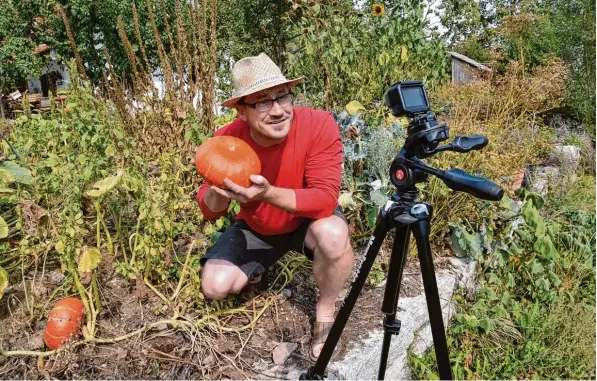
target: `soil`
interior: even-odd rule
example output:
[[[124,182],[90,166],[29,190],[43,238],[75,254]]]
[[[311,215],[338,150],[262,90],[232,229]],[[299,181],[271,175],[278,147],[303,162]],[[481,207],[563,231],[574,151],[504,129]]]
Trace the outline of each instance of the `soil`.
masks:
[[[214,329],[192,330],[163,325],[117,343],[103,344],[86,344],[45,357],[43,363],[35,356],[0,356],[0,379],[267,379],[267,375],[284,379],[284,375],[272,374],[275,367],[271,353],[281,342],[296,343],[297,347],[284,365],[307,370],[312,364],[308,356],[317,290],[310,269],[295,272],[293,281],[280,293],[266,289],[262,290],[246,289],[233,299],[235,306],[263,305],[265,300],[274,301],[273,305],[266,309],[253,328],[237,332],[224,332]],[[0,302],[0,337],[3,350],[46,351],[43,336],[48,312],[54,302],[64,296],[62,292],[54,293],[64,279],[57,264],[48,260],[43,278],[34,278],[34,274],[26,274],[29,295],[25,295],[21,279],[15,280]],[[126,280],[112,270],[104,273],[100,279],[102,302],[96,337],[109,338],[121,336],[159,320],[168,319],[171,312],[163,312],[161,300],[151,292],[137,286],[134,280]],[[340,360],[347,350],[373,329],[380,328],[383,316],[380,310],[385,287],[383,283],[377,286],[365,285],[342,334],[344,345],[339,355]],[[418,260],[411,256],[404,271],[400,297],[418,296],[422,290]],[[385,242],[376,261],[385,269],[391,246]],[[247,323],[246,317],[234,315],[228,326],[241,326]],[[275,267],[267,277],[269,283],[273,281],[280,269]],[[36,300],[32,315],[26,306],[28,300]],[[185,315],[191,321],[200,317],[194,310]],[[362,247],[356,253],[364,252]]]

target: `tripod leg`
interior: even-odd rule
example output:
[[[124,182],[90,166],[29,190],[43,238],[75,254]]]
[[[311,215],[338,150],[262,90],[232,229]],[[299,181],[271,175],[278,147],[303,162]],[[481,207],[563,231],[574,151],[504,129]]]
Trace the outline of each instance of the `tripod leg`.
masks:
[[[424,219],[412,224],[413,234],[416,240],[423,281],[431,326],[432,333],[440,379],[445,380],[451,380],[452,376],[448,351],[441,307],[430,246],[429,241],[430,224],[428,219]]]
[[[385,292],[382,307],[382,311],[385,315],[384,320],[384,336],[381,357],[378,374],[378,380],[384,380],[392,334],[399,334],[400,322],[396,320],[396,312],[404,267],[407,259],[410,236],[410,229],[409,225],[398,225],[395,230],[394,240],[386,284]]]
[[[364,284],[381,246],[387,234],[388,229],[385,221],[381,218],[378,222],[369,243],[364,262],[362,263],[357,277],[352,284],[350,291],[339,310],[326,341],[314,366],[305,374],[301,375],[301,379],[323,379],[325,376],[324,372],[327,366],[348,319]]]

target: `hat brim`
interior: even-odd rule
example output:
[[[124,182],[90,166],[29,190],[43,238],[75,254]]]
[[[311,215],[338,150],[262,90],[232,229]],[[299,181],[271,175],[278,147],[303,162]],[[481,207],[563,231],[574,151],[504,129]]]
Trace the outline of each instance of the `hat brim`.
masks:
[[[300,77],[295,79],[291,80],[272,82],[268,83],[249,92],[245,94],[240,94],[237,96],[228,99],[221,103],[221,107],[233,107],[237,105],[238,101],[242,98],[266,89],[282,85],[286,85],[289,87],[293,87],[297,85],[305,77]]]

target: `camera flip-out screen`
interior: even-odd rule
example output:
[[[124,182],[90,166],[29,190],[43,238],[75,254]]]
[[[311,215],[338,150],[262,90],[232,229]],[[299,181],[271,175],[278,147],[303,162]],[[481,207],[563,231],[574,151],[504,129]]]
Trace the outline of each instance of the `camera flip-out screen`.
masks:
[[[412,117],[417,114],[425,113],[429,111],[429,102],[422,81],[418,80],[419,81],[404,81],[394,84],[385,95],[386,105],[391,108],[394,115],[398,117],[405,115]]]
[[[425,98],[422,87],[413,87],[409,88],[402,88],[402,94],[404,101],[404,105],[406,110],[413,108],[426,107]]]

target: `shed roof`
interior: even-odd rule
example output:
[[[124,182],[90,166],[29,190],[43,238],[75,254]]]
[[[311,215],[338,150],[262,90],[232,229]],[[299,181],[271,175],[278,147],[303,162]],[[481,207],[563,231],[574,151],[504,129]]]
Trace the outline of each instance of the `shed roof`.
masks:
[[[454,58],[456,58],[473,66],[482,70],[487,71],[492,71],[490,68],[466,56],[456,52],[447,52]]]

